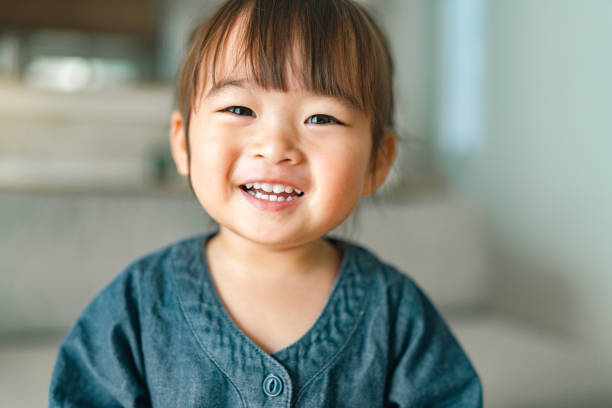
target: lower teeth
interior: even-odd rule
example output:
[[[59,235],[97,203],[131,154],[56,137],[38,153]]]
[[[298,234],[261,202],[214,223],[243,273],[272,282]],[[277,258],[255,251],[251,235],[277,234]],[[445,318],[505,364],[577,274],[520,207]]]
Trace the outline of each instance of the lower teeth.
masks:
[[[278,202],[286,201],[290,201],[296,198],[298,197],[296,196],[288,196],[286,197],[282,196],[278,196],[270,194],[263,194],[259,192],[255,192],[251,190],[247,190],[248,193],[256,198],[265,200],[270,201],[280,201]]]

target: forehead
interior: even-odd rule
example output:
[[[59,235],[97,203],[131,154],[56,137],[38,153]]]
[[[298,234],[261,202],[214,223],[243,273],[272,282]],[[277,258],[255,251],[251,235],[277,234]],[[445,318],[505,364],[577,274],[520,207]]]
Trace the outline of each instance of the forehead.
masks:
[[[214,83],[204,89],[202,99],[212,98],[216,95],[233,88],[249,91],[261,91],[262,89],[256,84],[244,77],[233,77],[229,76]],[[305,89],[298,83],[297,85],[288,89],[288,92],[292,93],[293,97],[297,96],[303,98],[321,97],[330,99],[342,105],[347,109],[357,111],[363,114],[365,113],[357,103],[356,101],[351,98],[323,94],[310,91]]]
[[[294,51],[289,55],[279,60],[278,66],[274,67],[275,73],[270,72],[272,67],[263,67],[259,58],[251,52],[246,37],[246,30],[248,26],[245,16],[240,16],[228,29],[224,37],[220,38],[215,46],[214,54],[204,55],[201,76],[205,90],[239,79],[255,85],[260,85],[264,77],[282,74],[284,82],[271,84],[265,88],[284,88],[283,84],[289,89],[299,89],[304,88],[301,78],[302,74],[297,67],[301,66],[302,54]]]
[[[246,9],[229,21],[213,35],[203,52],[198,75],[198,100],[208,93],[238,79],[243,80],[254,86],[268,90],[290,91],[294,90],[335,97],[357,109],[366,111],[362,86],[355,68],[357,61],[354,43],[347,40],[346,36],[332,35],[326,39],[327,47],[321,42],[312,38],[315,34],[305,26],[284,21],[279,28],[270,27],[275,21],[265,26],[256,17],[255,10]],[[333,47],[334,38],[343,43]],[[312,43],[318,43],[319,47],[313,47]]]

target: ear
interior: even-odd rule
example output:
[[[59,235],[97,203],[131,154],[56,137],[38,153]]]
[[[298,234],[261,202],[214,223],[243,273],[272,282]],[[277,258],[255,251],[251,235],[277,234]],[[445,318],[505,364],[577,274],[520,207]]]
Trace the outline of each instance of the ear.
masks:
[[[170,133],[170,144],[172,154],[178,173],[186,177],[189,173],[189,161],[187,149],[187,145],[185,123],[181,114],[179,111],[173,111],[170,120],[171,124]]]
[[[386,130],[379,149],[376,156],[375,168],[371,169],[369,176],[366,181],[362,194],[365,195],[372,195],[384,182],[388,174],[395,157],[396,151],[396,134],[391,130]]]

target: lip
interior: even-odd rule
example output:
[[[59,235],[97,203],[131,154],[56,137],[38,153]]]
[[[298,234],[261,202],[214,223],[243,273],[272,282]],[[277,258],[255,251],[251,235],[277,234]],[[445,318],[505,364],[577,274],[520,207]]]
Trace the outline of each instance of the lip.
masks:
[[[304,192],[304,189],[299,186],[295,183],[290,182],[285,180],[277,179],[253,179],[241,183],[239,186],[242,186],[248,184],[252,184],[257,183],[261,184],[265,183],[270,184],[279,184],[292,187],[294,190],[296,189],[301,191]]]
[[[253,196],[248,193],[239,186],[237,188],[250,203],[259,210],[275,212],[281,211],[287,209],[294,207],[300,203],[304,196],[298,196],[290,201],[272,201],[260,199]],[[282,182],[277,182],[274,184],[281,184],[288,185],[293,187],[293,184],[285,184]],[[256,182],[261,183],[262,181],[250,181],[243,184],[248,184]],[[270,181],[264,181],[262,182],[273,183]]]

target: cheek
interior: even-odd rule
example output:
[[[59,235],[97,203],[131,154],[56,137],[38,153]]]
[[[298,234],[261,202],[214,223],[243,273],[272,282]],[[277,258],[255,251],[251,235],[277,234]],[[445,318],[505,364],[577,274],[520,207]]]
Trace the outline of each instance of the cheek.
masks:
[[[335,172],[337,178],[341,178],[347,185],[347,187],[362,183],[369,167],[370,151],[369,144],[363,143],[345,143],[338,146],[333,146],[325,155],[325,159],[331,171]]]
[[[323,183],[322,187],[326,192],[324,199],[332,205],[352,208],[357,202],[360,199],[367,173],[369,156],[369,150],[361,148],[353,148],[344,146],[344,148],[331,150],[322,156],[322,162],[318,169],[319,177],[318,183]]]
[[[227,185],[227,179],[239,153],[239,147],[227,142],[228,138],[220,133],[214,133],[215,129],[208,129],[207,133],[194,133],[192,138],[191,159],[191,177],[196,189],[200,186],[208,188],[220,185]]]

